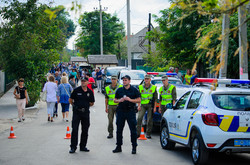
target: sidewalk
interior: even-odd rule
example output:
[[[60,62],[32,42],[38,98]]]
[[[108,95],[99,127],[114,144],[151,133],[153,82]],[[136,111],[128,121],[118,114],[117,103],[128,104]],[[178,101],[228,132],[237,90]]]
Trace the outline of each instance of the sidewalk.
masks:
[[[16,86],[15,84],[11,89],[4,94],[0,99],[0,132],[5,131],[5,130],[10,128],[11,125],[16,125],[18,120],[17,117],[18,113],[17,111],[16,100],[14,97],[13,93]],[[25,114],[26,120],[28,121],[32,119],[37,112],[39,108],[35,107],[33,108],[26,109]]]

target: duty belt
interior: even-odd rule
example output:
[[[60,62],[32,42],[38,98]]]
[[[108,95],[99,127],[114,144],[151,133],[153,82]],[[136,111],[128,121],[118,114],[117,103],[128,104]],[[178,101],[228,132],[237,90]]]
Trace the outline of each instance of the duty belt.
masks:
[[[85,112],[85,108],[78,108],[77,111],[81,112]]]

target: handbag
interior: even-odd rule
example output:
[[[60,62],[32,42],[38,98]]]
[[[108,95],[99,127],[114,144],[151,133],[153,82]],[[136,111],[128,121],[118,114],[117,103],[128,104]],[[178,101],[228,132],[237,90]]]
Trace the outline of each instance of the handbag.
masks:
[[[64,85],[65,84],[62,84],[68,96],[70,97],[70,96]]]
[[[18,94],[17,94],[13,97],[16,99],[20,99],[20,90],[18,86],[17,90],[18,88]]]
[[[27,97],[28,103],[30,100],[29,95],[27,91]]]
[[[41,100],[44,102],[46,102],[47,96],[47,83],[45,86],[45,91],[43,92],[41,92]]]

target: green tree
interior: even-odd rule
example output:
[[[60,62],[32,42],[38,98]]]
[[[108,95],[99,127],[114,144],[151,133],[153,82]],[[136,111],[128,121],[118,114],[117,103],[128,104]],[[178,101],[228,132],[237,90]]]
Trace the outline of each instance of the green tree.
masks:
[[[196,50],[195,46],[196,42],[196,32],[202,24],[207,24],[211,21],[207,17],[203,16],[199,16],[197,12],[191,14],[181,21],[177,21],[183,16],[184,11],[177,7],[163,10],[159,13],[161,13],[161,17],[157,17],[156,21],[159,25],[159,28],[157,28],[147,34],[147,38],[151,40],[156,43],[156,51],[149,54],[145,57],[148,66],[156,67],[160,66],[158,70],[163,67],[169,64],[174,64],[182,68],[191,68],[196,60]]]
[[[83,56],[86,56],[90,54],[100,54],[100,16],[98,11],[93,11],[95,12],[85,12],[81,17],[79,20],[80,27],[81,25],[82,32],[77,40],[76,44]],[[110,54],[108,53],[115,54],[116,52],[117,47],[114,46],[121,40],[122,40],[125,35],[123,23],[119,22],[119,19],[115,16],[113,16],[110,14],[103,12],[102,16],[104,17],[102,18],[103,24],[103,48],[104,54]]]
[[[222,28],[222,20],[219,20],[219,19],[207,26],[201,26],[199,33],[200,35],[196,45],[198,51],[197,52],[197,56],[204,60],[208,64],[210,65],[210,69],[214,72],[218,72],[219,68],[220,59],[218,55],[216,57],[216,54],[220,54],[221,44],[221,40],[220,40]],[[227,71],[227,77],[230,78],[238,79],[239,75],[235,73],[239,73],[239,58],[235,52],[238,48],[239,44],[239,37],[237,31],[233,32],[235,33],[230,33],[229,38],[228,62]],[[230,28],[232,29],[238,25],[238,14],[237,12],[233,14],[232,14],[230,18]],[[248,42],[250,42],[250,25],[248,22],[247,27]],[[248,65],[250,68],[250,63],[248,60]]]
[[[197,62],[201,59],[209,63],[213,62],[210,68],[213,72],[214,70],[217,75],[222,64],[219,60],[221,56],[221,42],[225,36],[221,34],[221,25],[223,14],[229,14],[231,22],[230,23],[230,29],[229,36],[230,34],[229,45],[229,51],[228,56],[229,54],[228,65],[228,77],[236,78],[238,77],[236,74],[238,69],[234,68],[236,63],[237,64],[239,60],[237,56],[239,49],[237,34],[240,26],[235,20],[239,19],[234,15],[237,14],[238,8],[244,5],[249,5],[249,0],[236,1],[234,0],[225,0],[221,1],[215,0],[207,0],[199,1],[189,0],[191,1],[183,0],[171,0],[172,4],[170,8],[174,8],[177,7],[187,12],[182,13],[183,16],[176,21],[181,21],[183,20],[196,11],[200,16],[209,16],[211,20],[217,24],[212,23],[208,26],[206,25],[202,26],[197,32],[197,38],[200,38],[196,44],[197,52],[198,50],[197,56],[197,60],[193,68],[195,68]],[[249,30],[249,24],[250,16],[249,13],[245,22],[247,24]],[[249,33],[248,31],[248,44],[249,42]],[[233,68],[236,70],[232,71],[232,69]],[[249,46],[247,51],[249,52]]]
[[[76,33],[74,33],[75,31],[75,27],[76,29],[74,22],[68,17],[70,16],[68,12],[66,10],[64,6],[56,6],[58,7],[51,8],[52,13],[54,10],[56,17],[55,19],[60,21],[63,22],[63,23],[60,28],[66,36],[67,40],[68,39],[73,35]]]
[[[25,81],[31,101],[30,104],[34,105],[40,97],[40,93],[45,74],[49,71],[51,64],[59,60],[59,53],[66,45],[66,35],[60,27],[65,27],[62,21],[55,19],[50,19],[50,16],[44,12],[50,7],[43,4],[37,4],[37,0],[29,0],[25,3],[22,3],[17,0],[3,1],[6,5],[0,9],[1,16],[3,20],[2,25],[0,28],[0,49],[1,63],[5,71],[12,76],[16,78],[23,77]]]

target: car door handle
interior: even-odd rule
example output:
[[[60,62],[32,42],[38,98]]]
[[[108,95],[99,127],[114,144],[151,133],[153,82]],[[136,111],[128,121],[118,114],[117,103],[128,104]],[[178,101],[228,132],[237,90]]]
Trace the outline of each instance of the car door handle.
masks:
[[[193,119],[193,116],[191,116],[190,119]]]
[[[180,118],[180,116],[177,116],[177,118]]]

